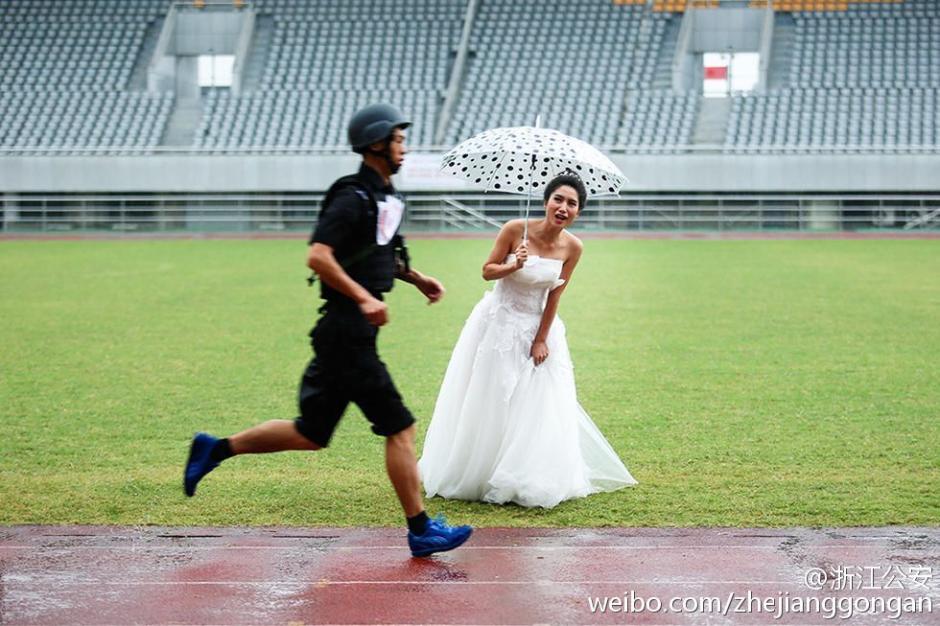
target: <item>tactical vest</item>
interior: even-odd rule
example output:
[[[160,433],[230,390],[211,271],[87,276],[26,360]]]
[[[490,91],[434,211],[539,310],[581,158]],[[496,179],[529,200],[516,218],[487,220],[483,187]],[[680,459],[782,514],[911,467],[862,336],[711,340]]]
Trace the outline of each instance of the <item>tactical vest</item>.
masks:
[[[341,249],[333,250],[337,261],[351,278],[377,297],[392,289],[396,273],[409,271],[409,256],[403,237],[398,233],[385,245],[379,245],[376,240],[379,209],[376,199],[370,188],[357,174],[341,177],[329,188],[321,205],[320,216],[325,215],[339,192],[351,187],[361,201],[360,218],[352,228],[352,242]],[[321,281],[321,298],[330,301],[348,300],[345,296]],[[315,279],[315,275],[308,279],[311,286]]]

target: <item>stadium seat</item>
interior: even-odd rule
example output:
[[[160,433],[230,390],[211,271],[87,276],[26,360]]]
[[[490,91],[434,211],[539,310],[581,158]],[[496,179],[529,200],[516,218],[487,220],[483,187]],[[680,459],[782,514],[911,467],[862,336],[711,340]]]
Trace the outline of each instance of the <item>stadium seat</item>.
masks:
[[[834,10],[830,3],[792,0],[774,3],[774,9],[794,9],[793,56],[785,87],[764,95],[750,95],[734,99],[725,141],[726,151],[769,149],[817,150],[821,148],[854,152],[874,147],[885,150],[903,146],[913,147],[940,144],[935,116],[940,84],[940,4],[927,0],[908,0],[904,2],[852,2],[843,10]]]
[[[470,59],[444,140],[448,146],[489,127],[531,124],[540,113],[544,124],[601,146],[628,146],[639,151],[670,151],[691,141],[702,98],[698,92],[674,93],[662,82],[686,0],[488,0],[481,2],[470,38]],[[236,97],[229,89],[204,89],[202,115],[193,140],[194,147],[222,151],[252,147],[345,146],[345,122],[358,107],[377,100],[394,102],[412,118],[411,143],[415,147],[431,146],[463,24],[466,0],[352,0],[340,3],[323,0],[253,0],[251,7],[271,22],[270,45],[255,86]],[[724,144],[727,151],[843,149],[850,152],[875,147],[885,150],[940,144],[936,114],[940,88],[940,1],[773,0],[773,9],[787,12],[793,28],[792,51],[770,92],[733,98]],[[165,0],[10,0],[0,4],[0,146],[52,151],[84,147],[144,149],[159,145],[173,110],[173,94],[153,95],[128,88],[148,27],[167,12]],[[700,0],[703,9],[721,3]],[[557,24],[568,25],[562,37]]]

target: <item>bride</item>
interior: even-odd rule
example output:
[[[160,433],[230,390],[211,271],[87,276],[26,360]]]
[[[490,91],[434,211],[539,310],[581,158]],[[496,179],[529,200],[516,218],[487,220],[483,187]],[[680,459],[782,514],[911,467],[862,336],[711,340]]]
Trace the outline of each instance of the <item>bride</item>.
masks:
[[[524,220],[513,220],[504,225],[483,268],[483,278],[497,283],[474,308],[461,333],[451,357],[426,436],[419,467],[428,496],[501,503],[514,502],[524,506],[550,508],[565,500],[637,483],[578,402],[564,324],[556,315],[559,302],[582,253],[582,242],[566,230],[584,207],[587,192],[580,178],[565,173],[549,182],[544,193],[545,218],[530,223],[528,241],[524,240]]]

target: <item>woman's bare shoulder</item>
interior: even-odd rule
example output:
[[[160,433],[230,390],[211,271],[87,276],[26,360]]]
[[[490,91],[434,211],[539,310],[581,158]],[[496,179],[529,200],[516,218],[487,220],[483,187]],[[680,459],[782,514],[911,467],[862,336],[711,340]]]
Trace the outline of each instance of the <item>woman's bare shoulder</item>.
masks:
[[[524,228],[524,219],[518,218],[507,221],[503,226],[502,229],[508,232],[522,232]]]
[[[579,255],[583,250],[583,243],[581,239],[575,235],[566,230],[565,231],[565,246],[571,253]]]

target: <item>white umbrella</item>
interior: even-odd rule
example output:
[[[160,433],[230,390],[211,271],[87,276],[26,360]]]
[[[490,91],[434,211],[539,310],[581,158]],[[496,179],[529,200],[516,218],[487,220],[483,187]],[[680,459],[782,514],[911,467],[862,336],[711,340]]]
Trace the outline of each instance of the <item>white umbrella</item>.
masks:
[[[540,128],[538,119],[535,127],[513,127],[490,129],[462,142],[442,157],[442,169],[460,178],[484,187],[484,192],[494,190],[514,194],[525,194],[527,198],[525,237],[527,239],[527,224],[531,192],[544,188],[557,175],[570,171],[582,179],[589,196],[602,195],[615,195],[627,180],[619,168],[597,149],[585,142],[551,129]]]

